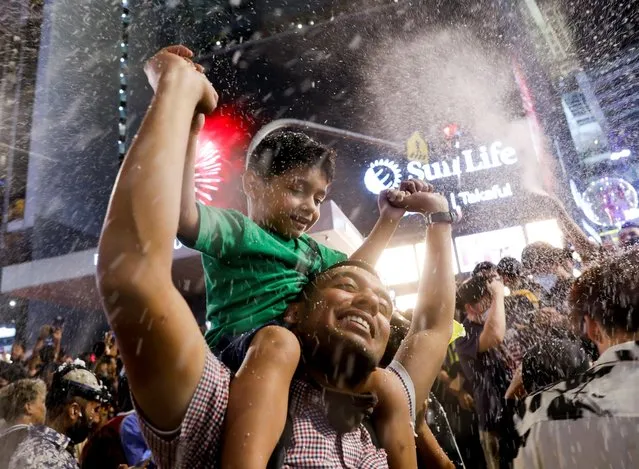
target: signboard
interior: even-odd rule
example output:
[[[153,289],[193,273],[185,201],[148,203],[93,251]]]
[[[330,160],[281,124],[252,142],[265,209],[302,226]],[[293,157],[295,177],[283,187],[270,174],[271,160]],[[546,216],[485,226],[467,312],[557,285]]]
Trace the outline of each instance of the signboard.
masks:
[[[385,190],[398,189],[402,180],[415,178],[438,185],[438,181],[456,177],[458,181],[463,177],[482,172],[497,172],[501,168],[512,166],[518,164],[518,156],[516,150],[510,146],[506,146],[500,141],[496,141],[488,145],[463,150],[453,157],[442,158],[437,161],[430,160],[428,146],[418,134],[414,134],[407,145],[409,160],[405,162],[388,159],[378,159],[374,161],[366,168],[363,179],[365,185],[369,192],[377,194]],[[506,198],[513,196],[513,187],[510,182],[495,184],[488,183],[485,187],[476,186],[449,193],[452,207],[469,205]],[[493,178],[484,178],[488,180]]]

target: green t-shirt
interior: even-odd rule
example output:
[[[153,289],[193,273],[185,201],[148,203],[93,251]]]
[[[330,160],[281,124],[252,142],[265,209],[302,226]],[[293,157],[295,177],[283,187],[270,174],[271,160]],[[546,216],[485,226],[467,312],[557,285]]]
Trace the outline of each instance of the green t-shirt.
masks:
[[[347,259],[347,255],[317,243],[305,234],[297,239],[288,239],[262,228],[238,211],[211,207],[198,204],[200,215],[200,224],[198,238],[193,248],[201,252],[204,271],[207,303],[207,319],[212,324],[206,335],[207,342],[211,348],[225,335],[237,335],[251,330],[281,316],[289,304],[297,298],[309,276]]]

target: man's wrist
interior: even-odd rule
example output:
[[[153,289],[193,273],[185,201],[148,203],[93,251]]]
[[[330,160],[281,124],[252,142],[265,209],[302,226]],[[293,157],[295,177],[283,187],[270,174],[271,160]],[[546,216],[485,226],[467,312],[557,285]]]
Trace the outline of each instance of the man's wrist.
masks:
[[[193,78],[197,78],[193,71],[185,67],[176,67],[163,73],[158,82],[158,88],[156,94],[157,95],[179,93],[182,99],[190,98],[194,101],[194,105],[199,101],[200,97],[198,85]]]
[[[426,213],[422,213],[428,225],[433,225],[440,224],[451,225],[457,222],[459,219],[457,212],[451,211],[447,208],[442,210],[430,211]]]

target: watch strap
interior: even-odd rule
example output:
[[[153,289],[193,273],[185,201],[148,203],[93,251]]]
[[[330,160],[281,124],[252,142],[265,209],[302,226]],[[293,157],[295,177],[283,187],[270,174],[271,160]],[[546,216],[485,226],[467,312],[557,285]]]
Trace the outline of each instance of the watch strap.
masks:
[[[451,211],[446,212],[437,212],[426,214],[426,221],[428,225],[439,223],[447,223],[452,224],[456,223],[459,219],[457,212]]]

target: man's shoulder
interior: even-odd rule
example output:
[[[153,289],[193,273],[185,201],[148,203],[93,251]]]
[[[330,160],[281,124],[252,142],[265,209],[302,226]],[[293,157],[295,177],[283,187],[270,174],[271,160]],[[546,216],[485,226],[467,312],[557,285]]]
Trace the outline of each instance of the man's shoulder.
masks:
[[[20,468],[33,469],[37,468],[50,469],[74,469],[78,467],[76,460],[67,449],[70,441],[69,438],[46,426],[34,426],[29,428],[28,434],[18,446],[9,464],[9,469],[16,469]]]
[[[529,396],[521,403],[518,415],[517,427],[520,434],[525,435],[537,424],[547,425],[560,421],[574,421],[585,419],[618,417],[639,419],[639,400],[636,399],[634,390],[639,386],[639,361],[616,361],[614,362],[598,362],[586,372],[549,386]]]

